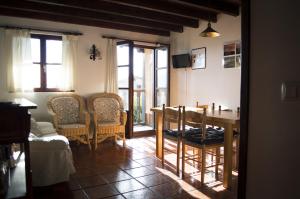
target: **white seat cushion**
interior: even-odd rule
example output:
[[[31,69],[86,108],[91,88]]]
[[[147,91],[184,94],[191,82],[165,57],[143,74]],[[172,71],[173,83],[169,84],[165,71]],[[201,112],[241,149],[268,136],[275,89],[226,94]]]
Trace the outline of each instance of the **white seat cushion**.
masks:
[[[56,130],[55,129],[52,124],[53,123],[47,122],[36,122],[34,118],[31,118],[31,133],[39,137],[49,134],[57,134]]]
[[[98,122],[98,125],[101,126],[115,126],[120,125],[120,122],[116,122],[112,121],[114,122],[103,121],[102,122]]]
[[[74,128],[85,128],[85,125],[83,124],[62,124],[64,125],[59,125],[58,127],[63,129]]]
[[[65,150],[69,148],[69,143],[68,139],[64,136],[60,135],[56,135],[51,134],[40,137],[31,137],[29,138],[30,144],[30,150],[32,151],[51,150]]]

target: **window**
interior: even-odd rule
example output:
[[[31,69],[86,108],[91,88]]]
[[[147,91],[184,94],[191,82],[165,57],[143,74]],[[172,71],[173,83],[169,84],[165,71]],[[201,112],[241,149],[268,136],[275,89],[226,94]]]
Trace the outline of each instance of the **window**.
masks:
[[[60,36],[41,35],[37,34],[31,34],[31,50],[33,62],[33,69],[30,75],[33,77],[32,81],[34,81],[35,88],[34,91],[40,92],[44,92],[59,91],[59,85],[60,81],[65,77],[63,77],[62,56],[62,37]]]

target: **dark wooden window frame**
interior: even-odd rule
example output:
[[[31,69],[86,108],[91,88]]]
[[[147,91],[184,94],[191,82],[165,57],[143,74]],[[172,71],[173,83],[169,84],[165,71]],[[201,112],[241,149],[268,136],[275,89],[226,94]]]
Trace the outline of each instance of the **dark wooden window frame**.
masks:
[[[38,39],[40,40],[40,61],[38,62],[33,62],[33,64],[39,64],[40,66],[40,87],[38,88],[34,88],[34,91],[37,92],[66,92],[62,90],[61,90],[57,88],[48,88],[47,85],[47,77],[46,66],[49,65],[60,65],[63,63],[47,63],[46,60],[46,41],[49,40],[55,40],[62,41],[62,36],[47,35],[41,34],[31,34],[31,38]]]

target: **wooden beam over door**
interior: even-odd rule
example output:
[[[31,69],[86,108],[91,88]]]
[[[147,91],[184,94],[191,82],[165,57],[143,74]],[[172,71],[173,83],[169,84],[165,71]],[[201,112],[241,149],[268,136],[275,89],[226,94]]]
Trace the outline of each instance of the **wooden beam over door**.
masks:
[[[40,13],[57,14],[74,17],[74,21],[79,16],[83,18],[100,21],[106,22],[110,22],[119,23],[127,25],[132,25],[161,30],[179,32],[183,32],[183,28],[181,25],[171,24],[160,22],[151,21],[143,19],[133,18],[135,17],[121,16],[115,15],[108,13],[91,11],[77,8],[66,8],[61,6],[51,5],[44,4],[36,2],[29,2],[23,1],[12,0],[8,1],[0,1],[0,5],[3,6],[14,9],[18,4],[18,10],[27,11],[31,11]]]
[[[3,6],[0,5],[0,15],[12,16],[19,17],[36,19],[52,21],[59,22],[75,24],[91,26],[106,28],[122,30],[143,33],[157,35],[166,36],[170,36],[170,32],[169,31],[161,30],[156,30],[152,28],[148,28],[136,26],[117,23],[101,21],[88,19],[75,16],[70,16],[55,14],[44,13],[32,11],[27,11],[21,10],[17,8],[11,8]]]
[[[177,15],[186,16],[184,17],[198,18],[215,22],[217,21],[217,12],[205,10],[195,7],[169,2],[171,1],[154,0],[148,1],[150,0],[109,0],[109,3],[110,2],[122,5],[126,5],[131,6],[137,8],[148,9],[160,12],[172,14]]]
[[[170,14],[166,13],[158,12],[152,10],[132,7],[131,6],[123,5],[116,4],[109,1],[103,1],[99,0],[97,1],[63,0],[27,0],[27,1],[44,3],[44,4],[60,6],[71,8],[78,8],[86,10],[92,10],[98,12],[103,12],[113,14],[120,16],[129,16],[134,17],[140,19],[145,19],[147,20],[161,22],[186,26],[195,28],[199,27],[198,19],[195,19],[187,17]]]

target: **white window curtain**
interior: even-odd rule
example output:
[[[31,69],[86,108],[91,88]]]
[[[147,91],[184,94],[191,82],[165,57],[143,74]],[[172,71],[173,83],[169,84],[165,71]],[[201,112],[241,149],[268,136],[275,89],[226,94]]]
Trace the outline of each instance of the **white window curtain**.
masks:
[[[2,30],[6,33],[1,34],[4,38],[1,39],[4,41],[1,45],[1,48],[5,50],[5,56],[3,61],[7,68],[7,83],[9,92],[16,92],[33,91],[34,86],[35,82],[32,79],[31,73],[33,66],[31,56],[31,40],[30,31],[26,30],[12,30]]]
[[[107,39],[106,59],[106,81],[105,90],[106,92],[115,93],[117,94],[118,92],[118,81],[117,76],[118,78],[117,62],[117,58],[116,41],[112,39]]]
[[[74,66],[76,66],[77,60],[77,54],[78,40],[78,36],[70,35],[63,35],[62,48],[62,77],[63,77],[59,82],[58,88],[61,90],[66,90],[64,91],[73,90],[74,88],[74,74],[73,69],[74,71]]]

